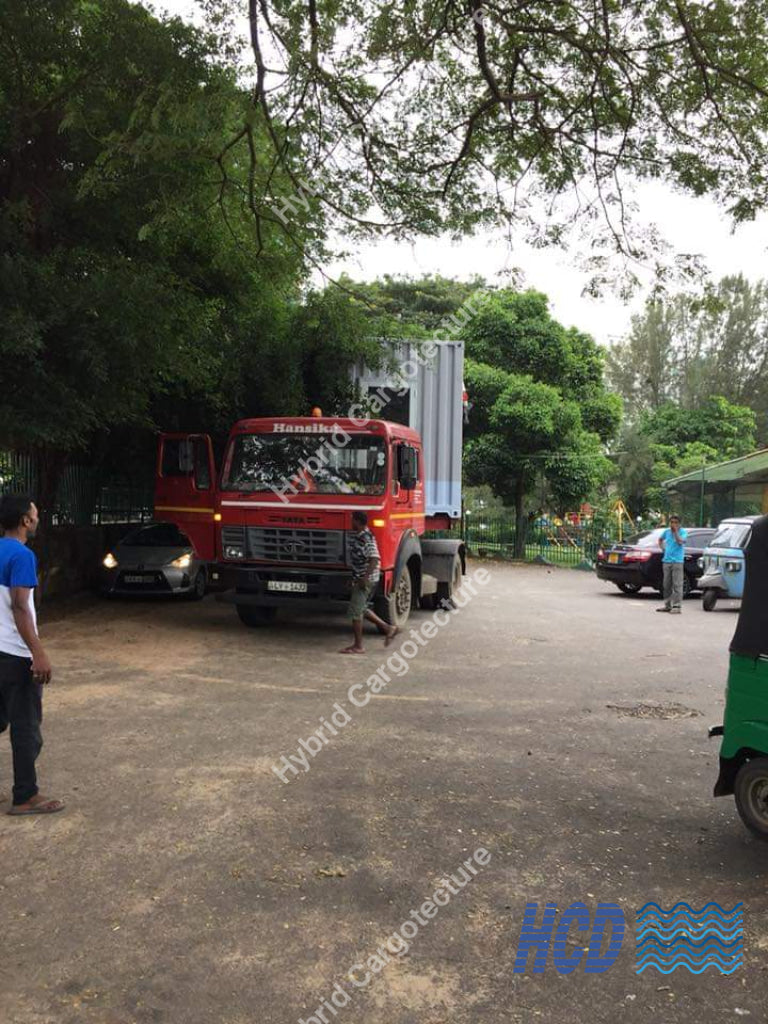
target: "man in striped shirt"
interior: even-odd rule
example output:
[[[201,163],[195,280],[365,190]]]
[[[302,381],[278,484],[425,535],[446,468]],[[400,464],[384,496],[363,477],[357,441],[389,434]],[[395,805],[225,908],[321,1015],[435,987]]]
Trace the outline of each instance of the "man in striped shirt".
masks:
[[[363,618],[373,623],[379,631],[386,636],[385,645],[389,644],[399,631],[396,626],[391,626],[374,613],[369,604],[371,596],[380,578],[380,557],[376,540],[367,525],[367,514],[360,509],[352,513],[352,532],[348,546],[349,560],[352,570],[352,591],[350,599],[348,613],[352,623],[355,643],[342,649],[340,653],[349,654],[364,654],[363,639]]]

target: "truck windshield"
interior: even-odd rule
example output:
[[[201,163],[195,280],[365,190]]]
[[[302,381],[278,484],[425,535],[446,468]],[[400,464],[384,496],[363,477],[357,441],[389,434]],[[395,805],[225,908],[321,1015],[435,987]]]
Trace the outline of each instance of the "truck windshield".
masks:
[[[304,493],[380,495],[384,493],[386,482],[386,451],[383,439],[366,435],[351,436],[349,443],[342,447],[333,446],[331,436],[314,433],[310,435],[290,434],[245,434],[235,438],[225,467],[222,489],[233,491],[272,491],[282,494]]]

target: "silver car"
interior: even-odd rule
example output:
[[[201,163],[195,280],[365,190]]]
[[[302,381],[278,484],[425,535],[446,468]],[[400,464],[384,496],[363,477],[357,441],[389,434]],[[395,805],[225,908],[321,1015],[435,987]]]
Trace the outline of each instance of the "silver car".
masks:
[[[194,600],[201,600],[205,595],[208,583],[207,565],[197,557],[189,539],[175,524],[163,522],[137,527],[120,540],[105,556],[102,562],[102,592],[110,594],[185,595]]]

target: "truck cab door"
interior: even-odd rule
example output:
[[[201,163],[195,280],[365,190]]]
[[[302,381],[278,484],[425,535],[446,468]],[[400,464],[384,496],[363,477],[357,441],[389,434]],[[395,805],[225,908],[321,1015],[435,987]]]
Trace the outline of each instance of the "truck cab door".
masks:
[[[212,443],[209,435],[197,434],[170,433],[159,435],[155,487],[155,521],[167,521],[176,523],[182,531],[188,535],[199,557],[210,562],[215,556],[216,477]]]

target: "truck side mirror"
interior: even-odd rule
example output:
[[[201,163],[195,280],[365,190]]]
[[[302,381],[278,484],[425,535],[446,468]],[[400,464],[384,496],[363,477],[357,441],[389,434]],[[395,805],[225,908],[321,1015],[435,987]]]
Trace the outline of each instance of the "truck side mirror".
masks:
[[[404,489],[409,491],[415,488],[418,477],[418,455],[416,449],[408,445],[401,445],[398,450],[398,479],[400,484]]]

